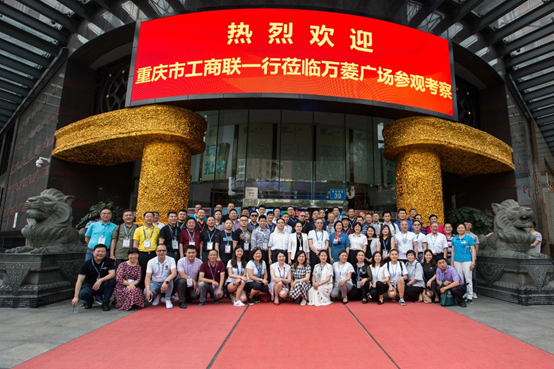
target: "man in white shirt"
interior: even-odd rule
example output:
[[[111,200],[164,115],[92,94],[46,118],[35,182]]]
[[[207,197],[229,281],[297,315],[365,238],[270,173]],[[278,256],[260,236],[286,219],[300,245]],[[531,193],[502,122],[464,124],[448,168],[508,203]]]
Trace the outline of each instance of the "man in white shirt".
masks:
[[[277,261],[277,255],[278,251],[284,251],[286,256],[288,251],[289,235],[290,233],[285,232],[285,221],[282,217],[277,220],[277,229],[270,235],[268,247],[269,247],[269,264],[271,265],[272,263]]]
[[[152,306],[158,306],[161,294],[165,294],[166,309],[174,308],[171,302],[171,298],[174,284],[173,280],[176,278],[177,274],[175,259],[171,257],[167,257],[167,247],[164,243],[157,246],[156,251],[157,256],[149,261],[147,265],[145,281],[145,295],[147,300],[152,302]]]
[[[282,216],[282,218],[285,222],[284,230],[287,234],[291,234],[293,231],[292,226],[288,225],[290,218],[290,216],[286,213],[285,212]]]
[[[329,249],[329,235],[323,228],[323,219],[317,219],[315,222],[316,230],[310,230],[308,234],[308,243],[310,251],[310,264],[314,267],[319,263],[319,259],[318,255],[321,250],[325,249]]]
[[[439,225],[436,221],[430,224],[431,233],[427,234],[423,245],[424,251],[429,248],[433,253],[434,260],[438,261],[441,257],[446,259],[447,255],[448,243],[446,238],[444,234],[438,232],[439,230]]]
[[[531,244],[530,247],[531,251],[533,251],[537,253],[541,253],[541,250],[542,236],[540,233],[535,230],[536,224],[537,223],[533,222],[533,227],[529,228],[529,232],[535,236],[536,237],[536,241]]]
[[[166,225],[165,224],[161,222],[159,222],[159,212],[157,211],[152,211],[152,212],[154,216],[154,220],[153,225],[161,229],[162,228]]]
[[[387,212],[389,211],[383,213],[383,219],[384,221],[381,226],[384,225],[388,225],[392,236],[396,235],[395,234],[395,233],[400,231],[395,224],[391,222],[391,212]]]
[[[376,212],[372,214],[372,221],[371,225],[375,230],[375,235],[374,237],[378,238],[380,234],[381,227],[381,223],[379,222],[380,218],[379,214]]]
[[[416,253],[417,258],[417,244],[414,239],[415,239],[415,234],[408,231],[409,225],[407,220],[404,219],[400,221],[400,232],[398,232],[394,235],[396,248],[399,252],[398,260],[407,261],[407,257],[406,255],[407,251],[412,250]]]

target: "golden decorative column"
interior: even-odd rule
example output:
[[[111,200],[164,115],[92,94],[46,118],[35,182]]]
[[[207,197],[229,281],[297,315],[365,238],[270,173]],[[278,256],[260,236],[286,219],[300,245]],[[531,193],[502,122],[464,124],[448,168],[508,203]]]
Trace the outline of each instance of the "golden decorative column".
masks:
[[[189,194],[191,155],[203,152],[205,148],[203,138],[207,125],[205,119],[192,111],[172,106],[158,105],[151,105],[137,108],[119,110],[94,116],[78,121],[56,131],[56,146],[52,154],[57,158],[76,163],[110,166],[123,163],[142,160],[137,207],[137,222],[141,223],[144,212],[155,210],[160,211],[160,221],[165,222],[167,211],[187,208]]]
[[[396,161],[397,208],[415,208],[422,215],[425,223],[431,214],[437,214],[440,223],[444,223],[444,209],[441,172],[453,173],[464,177],[492,173],[499,173],[514,170],[511,154],[512,148],[500,140],[485,132],[459,123],[455,123],[434,117],[411,117],[398,120],[385,127],[383,134],[385,145],[384,155],[389,160]]]

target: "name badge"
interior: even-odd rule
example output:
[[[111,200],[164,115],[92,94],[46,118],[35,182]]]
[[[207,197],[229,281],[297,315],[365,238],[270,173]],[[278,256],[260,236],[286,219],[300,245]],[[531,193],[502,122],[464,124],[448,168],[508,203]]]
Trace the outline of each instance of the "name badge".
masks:
[[[129,284],[130,283],[134,283],[136,281],[133,279],[128,279]]]
[[[178,249],[178,241],[176,240],[172,240],[172,248],[174,249]]]
[[[123,242],[122,247],[125,248],[129,248],[130,246],[130,239],[124,239]]]
[[[339,239],[334,239],[333,243],[336,244],[340,243],[339,242]]]
[[[213,248],[213,242],[207,242],[207,250],[212,250]]]
[[[359,279],[357,282],[357,288],[360,289],[361,287],[361,282]]]
[[[188,278],[187,281],[187,287],[191,287],[193,286],[193,282],[192,278]]]
[[[189,241],[189,246],[195,246],[195,242],[193,241]]]
[[[263,244],[263,248],[266,249],[268,248],[268,242],[264,242]]]
[[[244,246],[244,250],[247,251],[249,250],[249,243],[246,243],[245,241]]]
[[[316,242],[315,241],[314,246],[317,250],[321,250],[322,248],[322,244],[320,242]]]
[[[144,249],[150,249],[151,247],[151,241],[149,240],[145,240],[144,243]]]
[[[225,253],[229,254],[230,252],[231,254],[231,246],[230,244],[226,244],[225,249]]]
[[[98,244],[105,244],[105,237],[99,237],[98,242]]]

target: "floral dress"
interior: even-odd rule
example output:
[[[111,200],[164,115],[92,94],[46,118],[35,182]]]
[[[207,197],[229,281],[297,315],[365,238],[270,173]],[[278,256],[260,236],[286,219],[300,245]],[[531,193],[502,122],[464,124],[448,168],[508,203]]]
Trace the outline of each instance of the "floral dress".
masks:
[[[130,291],[122,282],[131,280],[140,282],[141,278],[141,266],[137,264],[136,266],[130,266],[127,262],[123,262],[118,266],[116,274],[116,283],[115,291],[116,307],[121,310],[129,310],[134,304],[140,307],[144,307],[144,296],[142,291],[140,288],[136,287]]]
[[[290,292],[290,299],[296,299],[302,297],[307,300],[308,298],[308,292],[312,284],[309,282],[300,281],[300,282],[295,283],[294,288]],[[293,264],[291,270],[293,277],[293,281],[299,280],[305,278],[307,274],[311,274],[311,269],[310,265],[304,266],[300,265],[296,268]]]

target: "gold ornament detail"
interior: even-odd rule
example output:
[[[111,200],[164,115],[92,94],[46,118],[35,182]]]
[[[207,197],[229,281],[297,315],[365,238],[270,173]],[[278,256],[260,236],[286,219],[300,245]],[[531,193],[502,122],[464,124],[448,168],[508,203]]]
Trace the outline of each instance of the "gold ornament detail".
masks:
[[[161,105],[151,105],[137,108],[119,110],[90,117],[71,124],[56,131],[56,147],[52,154],[57,158],[76,163],[109,166],[129,162],[142,160],[137,207],[137,222],[141,224],[144,212],[155,210],[160,211],[160,221],[166,222],[167,211],[177,211],[187,206],[189,192],[191,155],[202,153],[206,147],[203,138],[207,125],[206,120],[194,112],[177,107]]]
[[[386,159],[396,161],[397,201],[398,208],[416,208],[423,217],[424,223],[428,224],[428,215],[437,214],[440,223],[444,223],[444,212],[441,171],[455,174],[465,177],[484,174],[505,172],[514,170],[512,159],[512,148],[502,141],[483,131],[459,123],[455,123],[434,117],[411,117],[394,121],[383,130],[385,145],[384,155]]]

